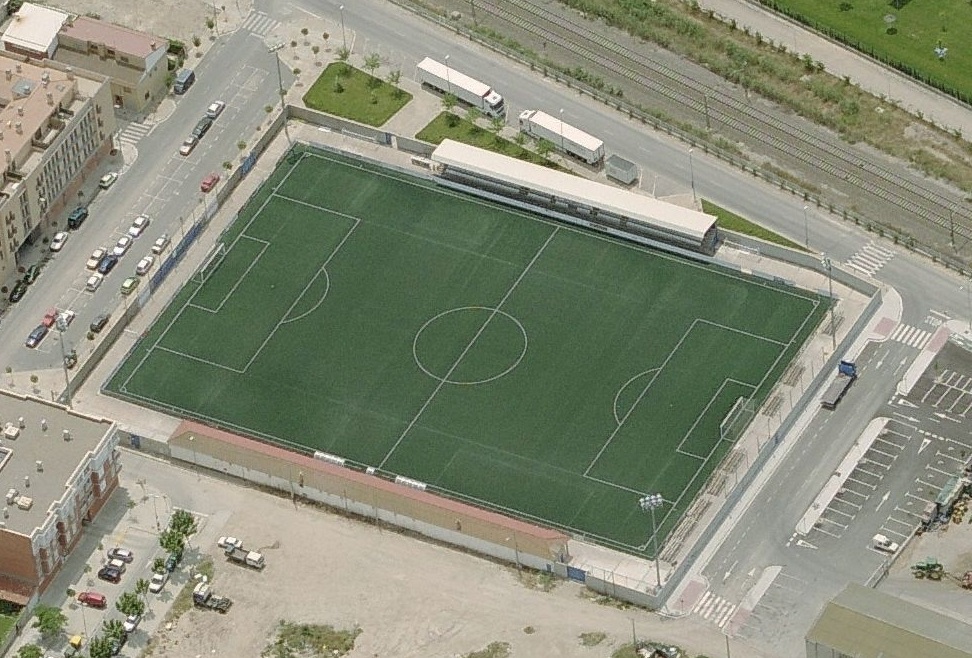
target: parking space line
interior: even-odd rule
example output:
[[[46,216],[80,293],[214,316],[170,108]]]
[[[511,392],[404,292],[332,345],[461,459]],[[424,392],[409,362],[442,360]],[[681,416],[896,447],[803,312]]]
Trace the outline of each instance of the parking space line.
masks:
[[[857,504],[849,501],[837,499],[842,503],[845,504],[854,508],[859,511],[861,508],[862,510],[862,505]]]
[[[915,517],[916,519],[923,520],[923,516],[914,511],[905,509],[900,507],[895,507],[894,511],[898,511],[911,516]]]
[[[892,459],[893,460],[897,458],[897,454],[891,454],[883,451],[876,448],[872,445],[868,452],[872,451],[876,453],[884,455]]]
[[[814,528],[814,530],[838,539],[842,538],[840,534],[835,534],[824,529],[819,527],[819,522]]]
[[[856,483],[869,488],[873,491],[877,488],[877,485],[871,485],[867,483],[857,480],[852,477],[848,477],[847,481]]]
[[[906,440],[904,444],[898,444],[885,438],[879,438],[875,439],[872,449],[874,444],[880,443],[885,444],[891,447],[900,451],[907,444]],[[903,436],[902,434],[897,436]]]
[[[968,450],[972,450],[972,445],[966,444],[958,440],[946,437],[945,441],[955,443],[964,448]],[[972,406],[972,404],[969,405]]]
[[[842,530],[847,530],[848,525],[841,523],[838,521],[829,518],[825,516],[821,516],[820,521],[825,521],[833,525],[838,527]]]
[[[890,535],[894,535],[902,540],[910,536],[910,532],[906,533],[900,532],[893,530],[889,529],[886,525],[882,525],[881,529],[885,534]]]
[[[893,516],[889,516],[887,520],[888,522],[892,522],[909,527],[909,528],[913,526],[913,524],[906,521],[904,521]]]
[[[869,495],[845,487],[841,489],[840,495],[850,494],[854,494],[862,499],[862,503],[868,501]]]
[[[933,384],[921,399],[921,403],[926,403],[928,398],[939,384],[936,382],[937,383],[933,383]]]
[[[866,469],[862,466],[858,466],[856,470],[873,476],[879,478],[883,477],[883,474],[870,471]],[[889,468],[878,463],[874,463],[876,466],[884,468],[886,472]]]
[[[936,452],[936,456],[953,460],[959,462],[960,464],[964,464],[965,460],[950,454],[944,453],[939,450]]]
[[[947,477],[951,477],[955,475],[953,472],[943,470],[938,468],[931,465],[926,465],[926,470],[930,470],[938,472]]]

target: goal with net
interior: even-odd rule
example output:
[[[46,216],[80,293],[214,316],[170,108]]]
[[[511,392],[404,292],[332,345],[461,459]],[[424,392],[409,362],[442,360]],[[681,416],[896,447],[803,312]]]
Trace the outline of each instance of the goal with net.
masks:
[[[221,242],[212,247],[201,264],[192,277],[192,280],[202,285],[222,262],[227,252],[225,243]]]

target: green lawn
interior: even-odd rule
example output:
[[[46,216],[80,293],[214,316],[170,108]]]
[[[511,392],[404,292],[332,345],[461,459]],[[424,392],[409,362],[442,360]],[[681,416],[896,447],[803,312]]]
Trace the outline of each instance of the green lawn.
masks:
[[[412,96],[407,92],[367,73],[341,62],[336,62],[327,66],[303,98],[303,102],[310,108],[377,127],[384,124],[411,100]]]
[[[764,0],[766,4],[792,16],[826,33],[836,36],[867,54],[893,63],[912,76],[958,93],[967,100],[972,99],[972,50],[968,47],[969,37],[962,26],[972,23],[972,4],[966,0],[938,0],[933,3],[908,0],[850,0],[823,2],[815,0]],[[941,61],[934,52],[938,45],[948,48],[947,57]]]
[[[804,250],[804,247],[772,231],[752,222],[709,201],[702,199],[702,205],[705,212],[718,218],[717,225],[721,228],[748,235],[793,249]]]
[[[0,644],[5,639],[7,635],[14,627],[17,620],[17,616],[4,614],[0,614]]]
[[[529,162],[563,170],[558,164],[542,156],[452,113],[443,111],[415,136],[416,138],[433,144],[439,144],[445,139],[450,139],[486,149]]]
[[[645,548],[645,520],[637,503],[639,492],[662,492],[667,503],[659,518],[661,533],[670,532],[732,442],[720,434],[720,423],[741,396],[763,400],[827,308],[815,295],[682,260],[447,191],[432,183],[353,158],[299,147],[304,156],[285,160],[222,238],[227,253],[203,283],[189,283],[141,340],[107,386],[117,395],[301,450],[325,452],[427,483],[431,490],[569,530],[634,553]]]

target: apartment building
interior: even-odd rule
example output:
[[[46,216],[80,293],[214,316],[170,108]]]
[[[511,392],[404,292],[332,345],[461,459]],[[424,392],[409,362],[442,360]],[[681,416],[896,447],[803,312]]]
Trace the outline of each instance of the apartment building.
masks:
[[[51,60],[32,60],[0,50],[0,164],[2,171],[0,182],[0,282],[9,282],[16,273],[19,253],[24,245],[38,240],[52,228],[52,218],[85,201],[80,190],[86,177],[93,174],[99,160],[110,152],[116,127],[108,77],[72,68]]]
[[[0,494],[4,495],[0,519],[0,599],[25,605],[49,586],[80,539],[83,527],[94,519],[117,486],[120,467],[114,425],[107,421],[90,419],[55,405],[0,393]]]
[[[142,113],[167,94],[167,55],[168,41],[155,36],[91,18],[82,16],[68,20],[61,28],[57,36],[58,47],[54,55],[55,60],[77,68],[82,68],[111,78],[111,94],[114,107],[136,113]]]

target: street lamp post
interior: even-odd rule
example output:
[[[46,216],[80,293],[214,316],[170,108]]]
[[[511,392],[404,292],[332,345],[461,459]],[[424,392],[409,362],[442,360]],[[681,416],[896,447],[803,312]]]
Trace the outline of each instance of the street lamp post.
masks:
[[[693,157],[694,149],[689,148],[690,175],[691,186],[693,197],[693,203],[697,204],[697,199],[694,176],[694,166]]]
[[[189,436],[188,440],[190,444],[192,450],[193,458],[192,460],[194,469],[196,470],[197,475],[197,479],[199,478],[199,474],[198,467],[197,462],[196,464],[197,459],[194,440],[195,440],[195,436]]]
[[[805,245],[809,250],[809,233],[808,214],[809,206],[805,205],[804,204],[803,209],[805,228]]]
[[[832,262],[830,258],[823,254],[821,264],[827,269],[828,275],[828,281],[831,310],[831,323],[832,345],[833,350],[836,350],[835,319],[835,308],[832,281]]]
[[[347,50],[347,45],[345,28],[344,15],[344,6],[342,3],[339,7],[341,21],[342,37],[343,47],[346,52]]]
[[[70,408],[71,404],[71,398],[70,381],[67,363],[67,355],[65,347],[65,342],[64,333],[67,329],[67,325],[63,317],[59,315],[56,320],[56,327],[59,334],[62,357],[62,364],[65,380],[65,390],[64,394],[67,407]]]
[[[969,331],[972,332],[972,281],[964,286],[959,289],[966,291],[968,300],[969,310]]]
[[[451,94],[451,85],[449,63],[450,55],[446,55],[444,59],[445,61],[446,72],[447,84],[447,94]]]
[[[282,84],[282,79],[281,66],[279,54],[279,50],[284,47],[283,41],[269,48],[269,52],[275,56],[278,81],[278,94],[280,101],[280,105],[284,123],[283,125],[286,138],[289,146],[293,146],[289,132],[287,122],[286,110],[284,100],[284,92]]]
[[[660,560],[658,548],[657,530],[655,513],[655,509],[664,504],[664,497],[660,494],[657,493],[644,496],[639,499],[639,504],[642,510],[650,513],[652,525],[652,534],[654,549],[654,556],[656,572],[656,587],[659,591],[661,586],[660,575]]]
[[[560,147],[561,151],[565,151],[564,137],[563,130],[563,116],[564,110],[562,107],[559,111],[560,125],[559,123],[560,135]]]

